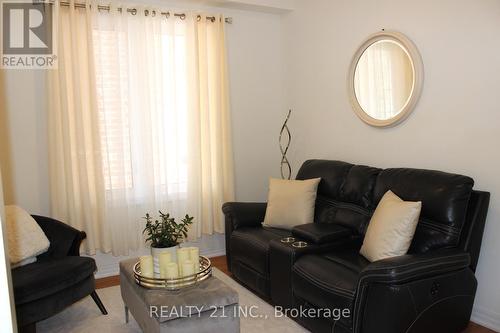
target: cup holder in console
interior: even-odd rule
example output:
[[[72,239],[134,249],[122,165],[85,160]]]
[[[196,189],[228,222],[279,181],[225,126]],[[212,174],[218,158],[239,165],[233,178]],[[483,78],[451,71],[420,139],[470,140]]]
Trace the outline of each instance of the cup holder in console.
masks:
[[[299,241],[292,243],[292,246],[296,248],[304,248],[308,246],[308,243],[303,241]]]
[[[286,238],[282,238],[280,241],[283,243],[294,243],[296,239],[293,237],[284,237]]]

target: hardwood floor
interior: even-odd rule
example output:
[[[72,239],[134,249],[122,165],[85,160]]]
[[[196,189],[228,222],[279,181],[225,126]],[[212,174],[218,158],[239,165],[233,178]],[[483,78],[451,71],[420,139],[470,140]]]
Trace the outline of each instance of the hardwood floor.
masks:
[[[228,269],[227,265],[226,256],[220,256],[218,257],[214,257],[210,258],[210,260],[213,266],[217,268],[223,272],[227,275],[231,277],[232,276]]]
[[[115,286],[120,284],[120,279],[119,275],[115,275],[117,276],[113,276],[97,279],[96,280],[96,289],[101,289],[110,287]]]
[[[110,287],[114,286],[119,285],[119,275],[98,279],[96,281],[96,288],[98,289]],[[212,265],[220,270],[224,273],[231,277],[231,275],[228,269],[225,256],[221,256],[215,257],[210,258]],[[461,333],[497,333],[494,331],[489,329],[472,322],[470,322],[469,326]]]
[[[466,330],[465,330],[461,333],[497,333],[494,331],[489,329],[472,322],[470,322],[470,323]]]

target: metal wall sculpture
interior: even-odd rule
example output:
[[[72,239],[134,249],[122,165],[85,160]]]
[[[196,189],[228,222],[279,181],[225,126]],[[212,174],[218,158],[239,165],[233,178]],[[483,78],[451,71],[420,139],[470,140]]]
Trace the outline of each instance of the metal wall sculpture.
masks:
[[[288,150],[290,145],[291,139],[291,134],[287,124],[291,114],[291,110],[289,110],[286,118],[281,128],[279,139],[279,144],[282,157],[281,156],[280,170],[282,179],[290,179],[292,171],[290,164],[286,156]]]

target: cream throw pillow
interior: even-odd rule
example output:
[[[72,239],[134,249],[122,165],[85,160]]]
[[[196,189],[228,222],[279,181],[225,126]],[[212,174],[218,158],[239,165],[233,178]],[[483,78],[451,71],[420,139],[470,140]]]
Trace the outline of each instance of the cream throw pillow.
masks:
[[[13,205],[5,206],[6,225],[8,244],[9,256],[12,267],[16,267],[31,263],[35,261],[37,256],[47,251],[49,247],[50,243],[45,234],[38,224],[31,216],[28,212],[17,206]]]
[[[317,188],[321,178],[310,179],[306,180],[284,180],[271,178],[270,180],[267,207],[264,221],[264,225],[266,226],[290,230],[296,225],[308,223],[312,223],[314,219],[314,211],[317,192]]]
[[[421,202],[416,202],[404,201],[389,190],[384,195],[380,201],[372,217],[368,226],[360,253],[371,262],[382,259],[406,254],[411,244],[416,228],[418,222],[421,209]]]

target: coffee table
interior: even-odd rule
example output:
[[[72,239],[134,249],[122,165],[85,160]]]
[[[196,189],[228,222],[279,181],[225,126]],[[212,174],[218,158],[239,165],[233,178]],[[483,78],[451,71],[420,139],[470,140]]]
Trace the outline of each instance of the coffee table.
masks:
[[[238,293],[218,279],[213,276],[198,284],[178,291],[171,291],[145,288],[136,284],[133,273],[133,267],[139,258],[135,258],[120,262],[120,289],[125,308],[125,317],[127,324],[129,311],[145,333],[174,332],[178,333],[205,332],[225,332],[229,333],[238,332],[240,328],[238,298]]]

